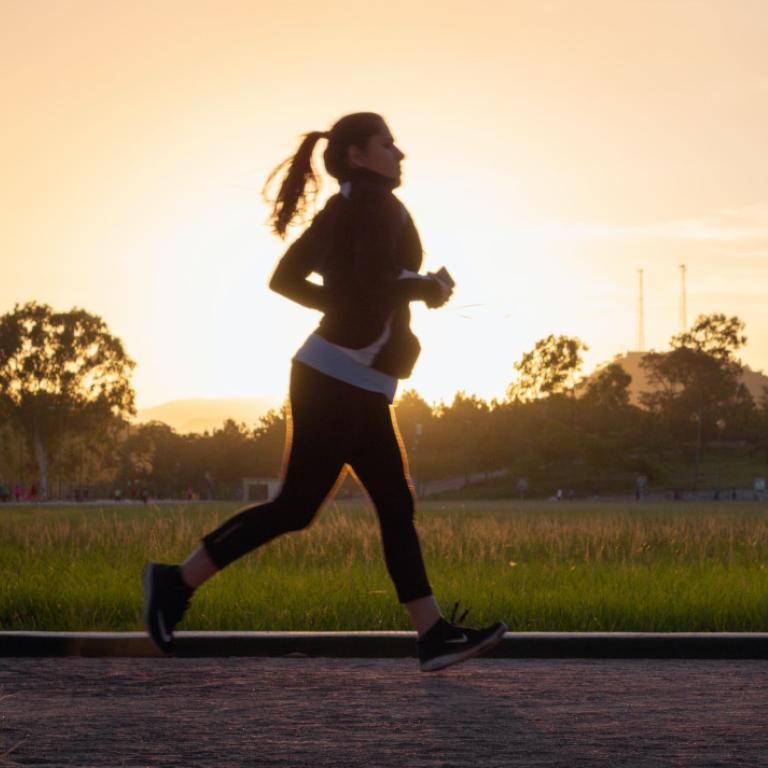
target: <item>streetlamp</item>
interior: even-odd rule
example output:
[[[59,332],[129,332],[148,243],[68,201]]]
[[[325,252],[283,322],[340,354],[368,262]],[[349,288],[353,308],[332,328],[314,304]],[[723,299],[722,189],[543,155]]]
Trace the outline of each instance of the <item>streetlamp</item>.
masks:
[[[698,484],[700,471],[701,451],[701,443],[702,421],[701,412],[696,412],[690,417],[696,424],[696,451],[695,466],[694,491],[698,490]]]
[[[720,496],[720,486],[721,482],[720,473],[720,454],[718,449],[716,463],[716,485],[715,498],[719,500]],[[716,425],[718,432],[718,438],[721,438],[726,426],[726,421],[721,418],[716,421]]]

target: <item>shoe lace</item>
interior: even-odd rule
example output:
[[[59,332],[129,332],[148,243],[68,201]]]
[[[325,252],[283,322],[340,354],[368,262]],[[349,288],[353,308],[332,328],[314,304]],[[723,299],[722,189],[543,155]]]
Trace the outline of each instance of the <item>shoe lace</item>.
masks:
[[[460,604],[460,601],[456,601],[454,604],[449,621],[450,624],[460,624],[466,617],[471,609],[469,608],[466,609],[456,621],[455,619],[456,613]]]

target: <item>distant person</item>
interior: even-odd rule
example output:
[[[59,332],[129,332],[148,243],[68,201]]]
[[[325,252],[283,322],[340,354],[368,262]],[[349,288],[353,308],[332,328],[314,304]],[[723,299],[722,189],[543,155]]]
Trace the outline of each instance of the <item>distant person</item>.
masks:
[[[213,472],[208,469],[205,473],[205,478],[207,487],[206,494],[206,499],[210,501],[215,498],[216,487],[216,480],[215,476]]]
[[[400,602],[404,605],[419,636],[418,647],[421,670],[433,671],[486,652],[500,641],[507,628],[502,621],[483,629],[471,629],[448,622],[442,615],[427,577],[414,521],[414,504],[405,458],[390,411],[398,380],[409,377],[421,348],[410,328],[410,302],[422,301],[430,308],[442,307],[451,297],[453,282],[446,270],[421,276],[422,250],[418,233],[407,210],[393,193],[401,178],[400,164],[403,157],[382,117],[368,112],[343,116],[328,132],[307,133],[295,156],[276,168],[266,185],[287,166],[271,215],[274,231],[282,237],[296,216],[305,213],[307,203],[306,180],[316,181],[310,157],[318,140],[328,140],[323,159],[328,172],[341,186],[281,258],[270,281],[271,290],[323,314],[320,324],[294,355],[290,379],[292,438],[281,490],[273,501],[245,508],[203,539],[201,545],[181,566],[148,563],[144,571],[145,620],[150,636],[163,651],[173,651],[173,629],[183,616],[194,590],[231,562],[280,535],[309,526],[346,465],[350,465],[371,496],[379,518],[386,563]],[[321,286],[306,279],[313,272],[324,278]]]
[[[648,480],[647,476],[643,475],[638,475],[636,478],[636,486],[635,495],[637,501],[642,500],[645,498],[648,485]]]
[[[20,502],[23,492],[23,487],[19,484],[15,484],[14,488],[13,493],[16,503]]]
[[[8,501],[11,495],[9,486],[4,483],[0,483],[0,501],[4,502],[4,503]]]
[[[36,485],[33,484],[29,489],[28,498],[29,502],[36,502],[38,497],[38,493]]]

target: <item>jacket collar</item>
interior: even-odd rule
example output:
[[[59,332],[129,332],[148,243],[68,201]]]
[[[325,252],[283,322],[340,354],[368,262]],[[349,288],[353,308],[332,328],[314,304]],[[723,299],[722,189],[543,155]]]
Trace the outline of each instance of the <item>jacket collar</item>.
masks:
[[[376,186],[393,191],[400,183],[398,179],[391,178],[365,168],[355,168],[349,172],[348,178],[343,181],[340,188],[341,194],[348,198],[350,194],[353,186]]]

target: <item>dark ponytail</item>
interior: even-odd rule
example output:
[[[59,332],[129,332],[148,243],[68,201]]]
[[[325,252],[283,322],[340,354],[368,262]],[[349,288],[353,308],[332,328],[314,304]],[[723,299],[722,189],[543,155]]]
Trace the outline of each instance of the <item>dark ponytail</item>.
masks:
[[[348,178],[349,170],[346,159],[347,147],[354,145],[364,149],[369,138],[385,128],[384,120],[380,115],[373,113],[355,113],[343,117],[337,121],[329,132],[311,132],[305,135],[295,155],[285,160],[272,171],[264,185],[263,194],[266,201],[273,206],[269,220],[274,233],[284,239],[288,227],[297,219],[304,220],[307,210],[316,198],[320,188],[320,178],[316,173],[312,163],[312,153],[319,138],[328,138],[328,145],[324,153],[324,164],[329,174],[342,183]],[[269,198],[268,188],[285,167],[289,166],[274,200]]]
[[[315,200],[320,187],[320,177],[316,174],[312,161],[312,156],[315,145],[320,138],[327,138],[328,134],[314,131],[306,134],[295,155],[282,162],[272,171],[264,185],[263,194],[266,200],[273,205],[270,220],[274,233],[283,238],[289,225],[297,218],[303,218],[309,205]],[[268,198],[268,189],[273,180],[287,165],[288,169],[283,179],[274,201]]]

